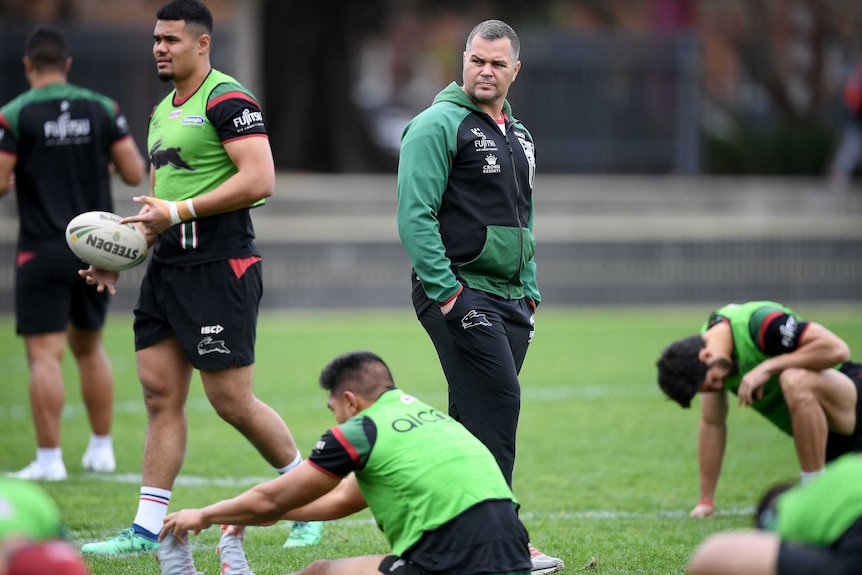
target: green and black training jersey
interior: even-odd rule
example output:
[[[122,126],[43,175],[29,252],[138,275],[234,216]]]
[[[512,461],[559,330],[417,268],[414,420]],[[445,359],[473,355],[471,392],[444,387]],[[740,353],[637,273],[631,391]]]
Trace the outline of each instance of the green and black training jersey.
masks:
[[[226,143],[248,137],[268,137],[259,105],[252,94],[231,77],[213,69],[199,88],[185,100],[178,100],[173,90],[153,110],[149,123],[148,146],[150,162],[155,171],[154,193],[156,197],[170,201],[180,201],[206,193],[216,188],[238,171],[224,147]],[[253,241],[255,237],[249,207],[230,212],[191,220],[174,226],[160,234],[153,251],[154,262],[172,265],[188,265],[261,255]]]
[[[794,351],[808,325],[807,321],[802,321],[791,309],[778,303],[770,301],[755,301],[742,304],[731,304],[714,311],[702,328],[702,333],[717,323],[726,322],[730,324],[733,341],[733,358],[738,364],[738,372],[726,378],[723,387],[736,395],[743,376],[765,360],[771,357]],[[792,426],[788,407],[785,401],[776,375],[771,378],[764,387],[764,397],[753,402],[752,407],[766,417],[781,430],[792,436]]]
[[[490,451],[464,427],[446,414],[397,389],[384,393],[373,405],[342,424],[329,430],[317,444],[309,457],[310,464],[331,475],[342,477],[354,472],[365,500],[396,555],[408,559],[430,571],[452,573],[503,572],[530,568],[526,531],[517,517],[515,499]]]
[[[65,230],[69,221],[80,213],[94,210],[113,211],[109,167],[112,145],[123,138],[130,137],[128,125],[116,102],[96,92],[70,84],[58,82],[26,91],[0,109],[0,153],[16,155],[15,173],[17,202],[20,222],[18,252],[37,251],[47,257],[74,257],[65,242]]]

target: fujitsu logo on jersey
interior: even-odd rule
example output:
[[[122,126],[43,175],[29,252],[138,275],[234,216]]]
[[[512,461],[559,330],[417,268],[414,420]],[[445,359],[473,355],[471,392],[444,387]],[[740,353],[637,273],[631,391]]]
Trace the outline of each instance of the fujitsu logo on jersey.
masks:
[[[44,125],[44,134],[46,139],[51,140],[65,140],[69,138],[76,138],[89,136],[90,132],[90,123],[89,119],[72,119],[69,113],[65,112],[60,115],[56,121],[47,121]]]
[[[246,129],[256,124],[262,124],[263,120],[261,112],[257,111],[253,112],[246,108],[240,116],[233,118],[233,122],[236,129]]]
[[[782,337],[781,341],[781,345],[786,348],[791,348],[795,345],[796,335],[796,331],[798,324],[796,320],[793,316],[788,316],[785,324],[779,327],[779,331]]]

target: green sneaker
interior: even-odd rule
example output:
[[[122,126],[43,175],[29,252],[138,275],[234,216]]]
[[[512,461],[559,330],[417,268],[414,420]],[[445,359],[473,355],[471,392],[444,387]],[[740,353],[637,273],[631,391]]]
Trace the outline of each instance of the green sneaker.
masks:
[[[121,531],[114,536],[104,541],[86,544],[81,548],[81,552],[85,554],[118,555],[156,551],[160,544],[134,532],[131,527]]]
[[[283,546],[285,548],[290,548],[315,545],[321,540],[323,529],[325,522],[321,521],[312,521],[306,522],[294,521],[290,534]]]

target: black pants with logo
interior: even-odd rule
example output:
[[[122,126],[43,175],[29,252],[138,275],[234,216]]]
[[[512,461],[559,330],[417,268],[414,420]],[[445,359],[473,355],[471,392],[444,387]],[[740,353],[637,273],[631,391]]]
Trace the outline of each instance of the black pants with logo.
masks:
[[[429,300],[420,286],[414,286],[413,299],[418,318],[434,344],[449,387],[449,414],[461,423],[487,446],[496,459],[507,481],[511,487],[516,447],[516,435],[520,409],[520,387],[518,376],[533,334],[533,311],[526,299],[508,300],[480,291],[465,287],[448,314],[444,317],[436,303]]]

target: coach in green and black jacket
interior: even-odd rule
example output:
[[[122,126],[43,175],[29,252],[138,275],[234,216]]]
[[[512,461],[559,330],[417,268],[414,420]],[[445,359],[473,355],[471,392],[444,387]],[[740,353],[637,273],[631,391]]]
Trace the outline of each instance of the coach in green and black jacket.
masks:
[[[496,37],[471,37],[464,55],[464,87],[452,83],[437,95],[432,105],[412,120],[403,133],[398,174],[398,202],[397,219],[400,236],[413,266],[412,298],[418,318],[436,346],[449,386],[449,413],[489,446],[511,486],[520,398],[518,375],[532,336],[532,314],[540,299],[535,277],[532,188],[535,175],[535,157],[532,136],[514,116],[505,96],[520,67],[517,57],[518,48],[505,33]]]

